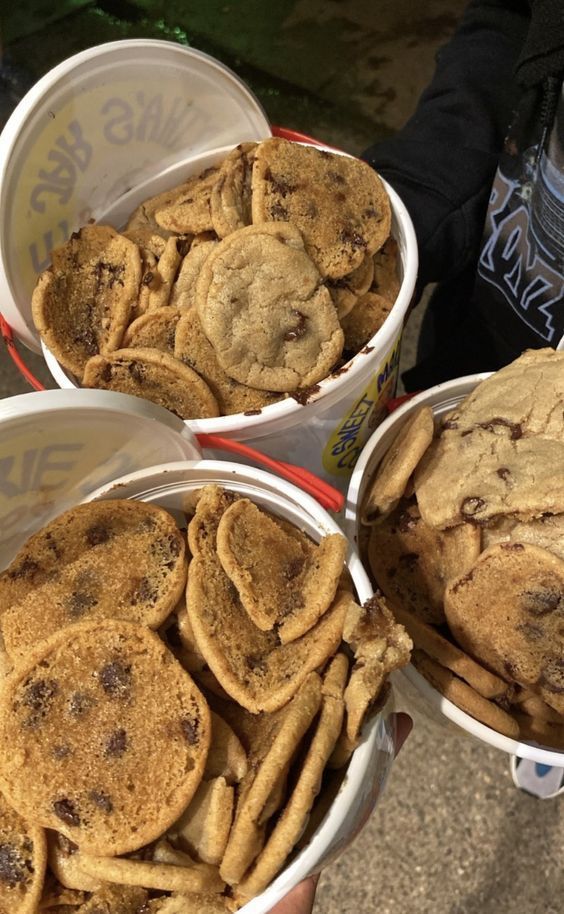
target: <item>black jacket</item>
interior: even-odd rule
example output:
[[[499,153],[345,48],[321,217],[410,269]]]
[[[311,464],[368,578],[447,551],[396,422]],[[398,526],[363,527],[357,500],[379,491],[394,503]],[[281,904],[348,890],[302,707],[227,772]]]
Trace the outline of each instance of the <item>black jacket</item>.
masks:
[[[412,216],[419,245],[420,263],[418,293],[429,283],[438,283],[423,329],[418,366],[404,378],[408,389],[415,389],[474,371],[494,369],[516,357],[524,347],[544,345],[517,325],[511,326],[514,315],[497,315],[498,329],[489,326],[498,306],[481,289],[479,306],[474,299],[476,271],[490,195],[508,128],[518,110],[529,131],[543,145],[559,94],[564,61],[564,1],[558,0],[472,0],[452,40],[439,52],[433,81],[423,94],[414,115],[397,135],[367,150],[363,157],[379,171],[399,193]]]

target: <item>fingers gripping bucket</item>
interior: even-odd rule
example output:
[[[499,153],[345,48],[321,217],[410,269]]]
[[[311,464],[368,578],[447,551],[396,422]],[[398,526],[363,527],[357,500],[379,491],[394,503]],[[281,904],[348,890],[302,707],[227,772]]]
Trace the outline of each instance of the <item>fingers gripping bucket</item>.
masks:
[[[368,483],[404,423],[410,419],[415,410],[423,406],[431,406],[436,422],[455,408],[490,373],[480,373],[440,384],[410,399],[387,418],[371,436],[352,475],[346,499],[345,518],[345,530],[351,542],[358,544],[360,540],[360,510]],[[471,736],[493,747],[518,757],[549,766],[564,767],[564,752],[544,747],[532,742],[522,742],[503,735],[475,719],[440,694],[413,666],[409,665],[401,671],[392,675],[399,691],[410,705],[444,726],[454,725]]]
[[[267,138],[272,132],[256,99],[231,72],[208,56],[167,42],[125,41],[97,47],[70,59],[42,79],[20,103],[0,139],[0,165],[2,172],[0,245],[1,253],[0,276],[5,317],[28,347],[39,348],[39,339],[32,325],[30,303],[36,276],[49,264],[49,250],[62,242],[90,217],[120,228],[131,211],[145,199],[218,162],[237,142]],[[215,435],[253,445],[272,457],[282,457],[308,468],[345,489],[350,473],[371,430],[382,418],[386,402],[395,393],[403,322],[413,294],[417,269],[416,240],[409,215],[396,193],[386,184],[392,207],[392,234],[398,243],[401,287],[396,302],[380,330],[351,361],[310,390],[271,405],[253,414],[187,421],[192,432]],[[56,383],[62,388],[77,387],[76,382],[44,348],[45,359]],[[167,98],[180,105],[175,131],[163,126],[171,112],[163,107]],[[88,154],[72,147],[73,135],[88,145]],[[81,103],[88,109],[90,128],[80,111]],[[191,101],[189,114],[181,106],[184,95]],[[73,172],[63,190],[64,169]]]
[[[202,460],[184,460],[145,468],[108,482],[88,494],[86,501],[131,498],[162,506],[180,520],[184,520],[184,512],[191,503],[195,492],[205,484],[217,484],[247,497],[274,514],[295,524],[317,542],[326,534],[341,532],[335,522],[315,501],[293,486],[267,473],[234,463]],[[367,723],[363,731],[361,743],[352,756],[342,785],[328,811],[306,845],[264,891],[241,909],[246,914],[265,914],[292,888],[307,876],[318,871],[329,862],[337,857],[359,832],[374,807],[387,779],[394,757],[394,725],[390,699],[385,707]],[[347,564],[360,600],[364,603],[372,594],[370,584],[354,549],[349,547]]]

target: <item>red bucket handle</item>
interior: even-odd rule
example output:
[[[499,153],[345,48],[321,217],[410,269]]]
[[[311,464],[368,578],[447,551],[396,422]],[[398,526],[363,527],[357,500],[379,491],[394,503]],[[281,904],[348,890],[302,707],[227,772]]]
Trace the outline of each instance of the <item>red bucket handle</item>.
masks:
[[[201,446],[233,452],[265,466],[310,494],[325,508],[337,512],[344,507],[344,495],[332,486],[319,478],[305,468],[274,459],[242,443],[213,435],[200,434],[196,436]],[[0,331],[8,352],[21,374],[36,391],[42,391],[46,388],[31,372],[17,351],[12,329],[1,314],[0,317]]]

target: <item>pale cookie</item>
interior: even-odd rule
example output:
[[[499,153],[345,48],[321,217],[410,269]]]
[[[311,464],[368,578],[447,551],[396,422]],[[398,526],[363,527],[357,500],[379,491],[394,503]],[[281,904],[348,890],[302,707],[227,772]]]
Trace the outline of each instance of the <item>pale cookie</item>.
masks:
[[[503,699],[511,700],[512,688],[505,680],[500,678],[479,664],[463,651],[454,643],[441,635],[438,631],[411,613],[398,606],[394,606],[394,614],[397,620],[403,625],[413,641],[415,647],[422,650],[433,659],[463,679],[485,698],[498,700]]]
[[[252,782],[249,787],[244,783],[242,797],[237,806],[236,815],[220,870],[221,876],[230,884],[239,882],[254,859],[260,840],[265,807],[276,786],[287,771],[304,736],[320,707],[322,699],[322,683],[317,673],[310,673],[301,686],[285,713],[283,723],[257,771],[251,774]]]
[[[448,422],[448,428],[460,433],[475,429],[484,429],[493,434],[503,436],[515,441],[523,437],[537,436],[551,440],[564,442],[564,418],[562,408],[564,397],[564,352],[545,348],[525,351],[520,357],[481,382],[477,386],[454,411]]]
[[[330,769],[337,770],[344,768],[348,763],[353,753],[360,742],[360,735],[351,740],[347,734],[347,721],[345,717],[344,724],[338,737],[333,751],[326,766]],[[390,696],[391,685],[388,679],[381,686],[376,699],[369,707],[370,717],[373,717],[384,708]]]
[[[61,629],[76,623],[115,618],[157,628],[171,611],[183,590],[186,579],[185,542],[171,515],[159,508],[129,501],[110,502],[117,519],[105,527],[98,523],[98,543],[69,564],[65,564],[55,576],[7,608],[0,620],[0,626],[5,648],[12,661],[17,662],[36,645]],[[72,509],[67,515],[70,530],[74,526]],[[57,538],[53,536],[50,543],[56,544]],[[131,562],[132,554],[136,555],[136,562]],[[93,517],[104,516],[93,511]],[[81,519],[89,512],[81,511]]]
[[[22,815],[31,814],[38,824],[58,830],[88,854],[132,852],[158,837],[177,819],[191,799],[201,779],[210,742],[210,714],[202,694],[157,636],[146,628],[128,623],[105,620],[94,623],[80,624],[52,636],[27,656],[5,685],[0,702],[0,785],[13,804]]]
[[[483,552],[467,574],[449,584],[445,594],[445,611],[450,629],[461,646],[501,676],[537,693],[556,711],[564,714],[564,628],[562,621],[564,610],[564,561],[547,551],[531,545],[517,543],[496,545]]]
[[[309,386],[326,377],[341,355],[344,338],[329,292],[321,283],[320,274],[306,253],[299,231],[292,225],[281,222],[239,229],[218,244],[205,261],[198,280],[196,293],[198,310],[204,331],[214,348],[218,361],[228,375],[241,383],[264,390],[289,391]]]
[[[236,587],[243,605],[251,620],[264,632],[276,628],[282,644],[292,641],[309,631],[328,609],[335,597],[347,551],[347,540],[338,533],[324,536],[318,546],[285,531],[275,520],[246,498],[241,498],[223,513],[217,531],[217,554],[224,570]]]
[[[377,252],[390,233],[391,211],[389,199],[381,180],[372,168],[360,160],[273,137],[260,143],[255,151],[252,181],[252,223],[275,222],[293,222],[303,234],[308,253],[324,277],[338,278],[349,274],[358,267],[366,255]]]
[[[138,914],[225,914],[229,911],[236,911],[232,899],[219,895],[190,893],[189,895],[176,895],[166,896],[149,901],[147,907]]]
[[[373,257],[374,274],[371,286],[371,290],[392,304],[396,301],[401,285],[398,274],[399,270],[399,255],[397,242],[391,236]]]
[[[128,886],[141,886],[147,889],[176,892],[183,894],[198,893],[221,893],[226,886],[219,876],[217,868],[203,863],[196,863],[190,859],[188,855],[182,855],[187,864],[183,865],[125,858],[84,855],[82,865],[86,872],[107,882],[116,883],[121,887]]]
[[[511,543],[519,542],[537,546],[553,553],[560,558],[564,560],[564,514],[553,515],[547,514],[527,522],[520,522],[510,517],[500,518],[493,526],[482,527],[482,539],[483,549],[489,548],[489,546],[504,542]]]
[[[217,402],[208,386],[200,376],[177,359],[165,353],[150,349],[121,349],[107,356],[96,356],[89,360],[85,368],[83,386],[125,393],[147,399],[169,410],[183,419],[217,417],[219,413]]]
[[[321,711],[304,759],[300,764],[294,788],[251,872],[237,885],[237,897],[250,899],[264,890],[280,870],[302,834],[315,799],[320,789],[323,772],[337,740],[344,714],[343,693],[348,671],[348,661],[344,654],[338,654],[330,663],[323,677]]]
[[[141,280],[141,258],[137,246],[108,226],[88,225],[72,235],[66,244],[52,252],[52,266],[41,274],[32,296],[32,312],[35,325],[47,347],[64,367],[81,379],[86,362],[97,353],[107,354],[119,348],[122,337],[137,297]]]
[[[396,507],[404,493],[409,479],[433,439],[434,426],[432,410],[428,407],[420,407],[412,416],[407,419],[391,443],[364,495],[361,510],[361,521],[365,524],[376,524]]]
[[[38,903],[42,893],[47,861],[47,850],[45,833],[35,822],[34,816],[31,820],[25,819],[14,809],[0,793],[0,914],[36,914]]]
[[[103,887],[94,893],[90,899],[80,906],[75,914],[141,914],[148,899],[148,893],[142,888],[121,885],[117,886],[108,885]]]
[[[346,735],[352,743],[358,738],[367,713],[378,697],[388,674],[404,666],[409,662],[412,642],[404,627],[396,622],[382,595],[377,593],[360,607],[351,596],[347,595],[347,608],[342,639],[349,644],[354,654],[354,663],[344,695],[346,711]]]
[[[144,554],[149,566],[161,551],[163,563],[177,559],[172,566],[160,569],[160,577],[169,578],[172,585],[167,598],[173,602],[177,590],[181,590],[184,564],[185,544],[170,515],[159,507],[136,501],[115,499],[79,505],[64,512],[44,526],[27,540],[5,571],[0,574],[0,606],[4,611],[9,606],[22,600],[34,590],[56,578],[63,568],[87,555],[102,556],[118,543],[123,552],[119,560],[124,564],[132,549],[139,557]],[[173,608],[174,603],[170,603],[163,612]]]
[[[341,324],[345,337],[344,350],[348,353],[356,353],[365,347],[383,324],[391,310],[391,305],[386,299],[374,292],[368,292],[358,299],[352,310],[341,319]]]
[[[81,855],[77,845],[61,834],[55,831],[47,830],[48,857],[49,867],[61,885],[69,889],[82,892],[95,892],[103,886],[101,880],[88,875],[80,867]]]
[[[47,870],[42,893],[38,909],[40,912],[49,911],[53,914],[75,914],[79,906],[86,902],[88,898],[88,893],[66,888],[55,877],[48,868]]]
[[[247,412],[253,413],[283,398],[281,394],[252,388],[233,379],[227,375],[219,363],[213,347],[204,333],[197,310],[192,309],[182,314],[176,330],[174,356],[203,378],[217,400],[221,416]]]
[[[480,529],[470,524],[462,524],[444,531],[438,531],[423,522],[416,504],[401,501],[396,509],[378,524],[371,526],[367,550],[368,561],[375,581],[386,597],[396,607],[401,607],[413,613],[427,623],[440,625],[445,622],[443,602],[445,588],[448,581],[465,573],[477,558],[481,550]]]
[[[171,634],[171,629],[167,628],[167,642],[186,670],[191,673],[201,671],[206,665],[205,659],[198,648],[187,611],[185,598],[185,594],[175,609],[176,623],[176,631],[173,638]],[[175,642],[178,637],[179,644]]]
[[[216,241],[205,241],[191,247],[183,259],[171,292],[170,305],[182,311],[187,311],[196,307],[196,284],[203,265],[209,255],[216,245]]]
[[[208,781],[218,777],[225,780],[227,784],[235,784],[243,780],[248,770],[247,754],[235,732],[221,716],[211,711],[212,729],[211,742],[204,772],[204,780]]]
[[[130,324],[125,333],[123,340],[123,348],[130,349],[156,349],[174,356],[176,327],[181,316],[176,309],[168,306],[150,311],[140,316]]]
[[[254,154],[257,143],[243,143],[236,147],[226,158],[221,165],[217,180],[212,189],[210,204],[213,227],[219,237],[223,238],[239,228],[250,225],[252,221],[251,206],[251,183]]]
[[[141,261],[141,269],[142,277],[137,299],[131,310],[130,317],[131,323],[149,310],[150,296],[150,288],[157,266],[157,257],[151,252],[140,247]],[[163,240],[163,250],[165,243]]]
[[[483,429],[476,429],[465,436],[446,430],[434,444],[415,471],[415,485],[419,509],[426,523],[441,529],[467,521],[480,525],[492,523],[501,515],[511,514],[526,522],[547,513],[556,514],[564,513],[564,473],[555,473],[555,467],[564,466],[564,442],[537,437],[516,439]]]
[[[183,185],[175,191],[170,192],[170,202],[156,209],[154,217],[156,222],[161,228],[182,234],[191,233],[195,234],[214,230],[211,214],[210,205],[211,193],[219,175],[219,169],[215,167],[210,167],[199,175],[191,178]]]
[[[351,273],[338,279],[327,280],[326,285],[329,290],[340,321],[353,310],[360,297],[367,293],[373,280],[374,272],[373,257],[367,254],[358,267]]]
[[[166,242],[164,250],[158,261],[156,268],[152,272],[150,277],[146,273],[144,277],[144,288],[148,289],[148,296],[145,308],[150,311],[169,305],[172,289],[182,258],[179,241],[176,237],[171,237]]]
[[[473,688],[419,650],[414,650],[412,656],[412,662],[417,671],[439,692],[463,711],[497,732],[514,739],[518,739],[520,734],[519,725],[514,717],[507,713],[495,703],[484,698],[476,692]]]
[[[228,785],[224,777],[218,777],[211,780],[203,781],[198,788],[188,807],[177,822],[169,830],[168,835],[173,842],[181,847],[186,847],[189,853],[204,863],[219,865],[222,859],[227,844],[233,816],[235,798],[233,786]]]

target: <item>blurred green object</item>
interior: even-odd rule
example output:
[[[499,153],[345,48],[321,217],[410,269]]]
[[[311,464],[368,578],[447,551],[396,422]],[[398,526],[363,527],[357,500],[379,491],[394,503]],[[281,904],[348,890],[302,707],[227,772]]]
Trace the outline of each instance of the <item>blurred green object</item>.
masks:
[[[52,0],[19,0],[10,4],[5,0],[0,15],[0,32],[3,48],[5,48],[18,39],[33,33],[77,10],[92,4],[92,0]]]

